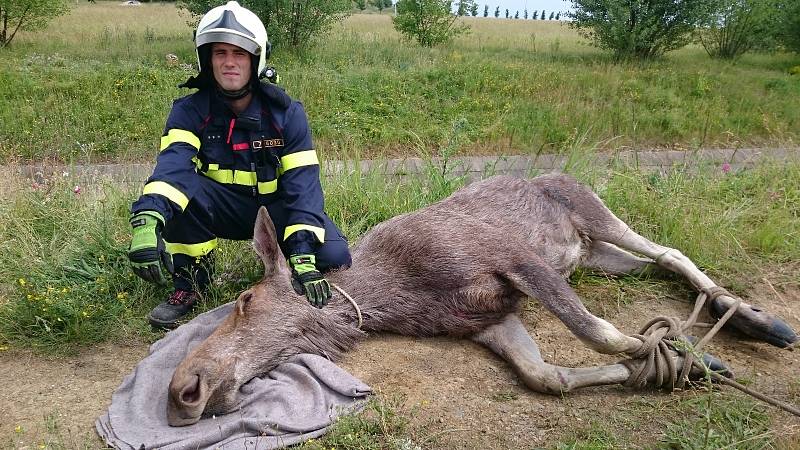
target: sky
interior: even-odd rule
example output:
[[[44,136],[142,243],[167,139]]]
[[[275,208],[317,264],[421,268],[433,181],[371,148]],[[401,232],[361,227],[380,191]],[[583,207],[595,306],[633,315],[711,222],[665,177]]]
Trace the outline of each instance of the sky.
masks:
[[[477,0],[479,8],[479,16],[483,16],[484,5],[489,5],[489,15],[493,16],[496,7],[500,5],[501,11],[501,17],[504,17],[505,9],[509,9],[511,16],[518,10],[521,16],[526,7],[531,14],[533,10],[546,10],[549,15],[549,11],[566,11],[570,9],[571,2],[562,0]]]

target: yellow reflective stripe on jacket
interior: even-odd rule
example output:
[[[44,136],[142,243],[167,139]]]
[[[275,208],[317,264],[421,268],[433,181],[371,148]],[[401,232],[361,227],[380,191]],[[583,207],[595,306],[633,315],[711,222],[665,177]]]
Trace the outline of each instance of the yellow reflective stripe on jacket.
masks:
[[[272,193],[277,192],[278,188],[278,183],[277,179],[272,181],[262,182],[258,182],[258,190],[259,194],[268,194]]]
[[[284,241],[292,234],[298,231],[303,230],[307,230],[313,232],[315,236],[316,236],[320,243],[324,243],[325,232],[324,228],[317,227],[309,225],[299,224],[291,225],[286,227],[284,235]]]
[[[289,154],[281,157],[281,167],[282,173],[292,169],[303,166],[318,165],[319,161],[315,150],[308,150]]]
[[[209,241],[194,244],[172,243],[165,241],[166,250],[171,254],[183,254],[192,257],[200,257],[204,256],[213,250],[218,246],[218,242],[217,237]]]
[[[180,129],[170,129],[167,134],[161,138],[161,145],[160,150],[162,151],[175,142],[185,142],[199,150],[201,145],[200,139],[193,133],[189,131]]]
[[[188,197],[178,189],[163,181],[155,181],[146,184],[143,190],[143,194],[155,194],[164,196],[177,205],[184,211],[189,202]]]
[[[208,172],[200,172],[208,177],[222,184],[230,184],[253,187],[257,185],[258,194],[268,194],[277,192],[278,188],[278,183],[277,179],[264,182],[257,182],[257,178],[256,173],[247,171],[237,171],[226,169],[216,169],[217,164],[210,164]]]

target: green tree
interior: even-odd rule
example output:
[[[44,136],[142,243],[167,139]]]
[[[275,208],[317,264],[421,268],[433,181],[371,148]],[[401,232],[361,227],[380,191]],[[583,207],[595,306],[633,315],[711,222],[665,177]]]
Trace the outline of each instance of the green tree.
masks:
[[[533,13],[532,18],[533,20],[537,20],[538,18],[538,10],[535,10]]]
[[[514,19],[519,19],[519,11],[516,11],[515,16],[514,14]]]
[[[474,17],[478,16],[478,6],[477,2],[472,2],[470,9],[471,15]]]
[[[572,0],[574,10],[566,14],[572,19],[570,25],[577,29],[597,47],[613,51],[617,59],[627,59],[631,58],[644,59],[658,57],[669,51],[682,47],[689,42],[692,33],[697,25],[706,21],[710,14],[714,11],[717,0]]]
[[[384,0],[372,0],[372,4],[381,12],[383,11],[385,3]]]
[[[483,17],[488,17],[489,12],[489,8],[488,4],[486,4],[484,10]]]
[[[240,0],[240,4],[254,12],[262,21],[267,29],[268,35],[273,46],[287,46],[296,50],[306,47],[312,43],[314,38],[326,31],[335,23],[340,21],[349,14],[352,0]],[[180,0],[178,5],[193,14],[193,26],[198,22],[200,17],[213,7],[220,4],[220,0]]]
[[[358,9],[362,11],[366,9],[367,3],[367,1],[365,0],[355,0],[356,6]]]
[[[546,12],[544,9],[541,13],[540,19],[542,20],[546,20]]]
[[[508,19],[509,17],[509,10],[507,9],[505,9],[505,18]]]
[[[25,30],[30,31],[43,28],[51,19],[65,13],[68,9],[67,0],[0,0],[0,48],[8,46],[12,41],[19,30]]]
[[[560,20],[560,12],[556,13],[555,19],[556,21]]]
[[[753,49],[768,49],[775,46],[775,25],[779,20],[777,3],[773,0],[722,0],[716,12],[710,15],[697,31],[698,39],[710,56],[725,59],[734,59]]]
[[[384,0],[384,7],[387,8],[391,8],[393,5],[393,1],[391,0]]]
[[[500,7],[498,6],[497,5],[494,15],[495,18],[499,18],[500,14]]]
[[[527,9],[524,9],[524,19],[528,20],[527,19],[529,18],[529,14]]]
[[[451,10],[452,2],[445,0],[399,0],[396,5],[398,14],[392,18],[394,28],[409,39],[414,39],[422,46],[431,47],[448,41],[460,34],[468,32],[469,27],[462,23],[457,23],[458,16],[453,14]]]
[[[554,14],[555,14],[552,10],[549,16],[548,20],[553,20],[554,18]]]

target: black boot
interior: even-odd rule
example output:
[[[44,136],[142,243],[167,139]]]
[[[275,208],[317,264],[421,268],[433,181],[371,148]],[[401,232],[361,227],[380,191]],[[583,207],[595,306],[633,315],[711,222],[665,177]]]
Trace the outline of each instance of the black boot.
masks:
[[[169,297],[166,301],[155,307],[150,313],[148,317],[149,323],[154,327],[160,329],[175,329],[179,324],[179,320],[191,312],[200,299],[199,295],[195,292],[176,289]]]

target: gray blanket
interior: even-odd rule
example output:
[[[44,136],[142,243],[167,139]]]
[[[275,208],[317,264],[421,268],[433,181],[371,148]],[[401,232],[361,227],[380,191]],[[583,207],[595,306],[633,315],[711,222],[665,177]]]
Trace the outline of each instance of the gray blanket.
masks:
[[[242,400],[239,410],[220,416],[204,418],[194,425],[183,427],[169,427],[166,417],[167,389],[174,370],[185,355],[209,335],[228,314],[233,306],[229,303],[199,316],[169,333],[151,346],[150,352],[124,380],[113,396],[108,412],[96,420],[96,431],[111,447],[122,449],[225,449],[272,449],[294,444],[323,434],[338,415],[360,409],[370,391],[369,387],[325,358],[308,354],[299,355],[292,360],[279,366],[266,376],[253,379],[240,389]]]

